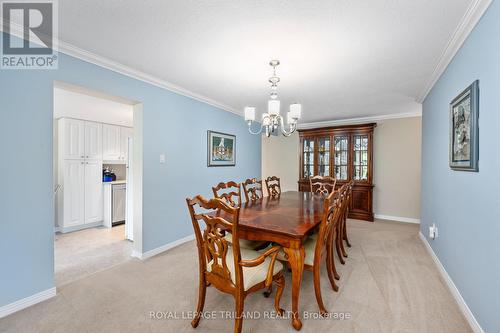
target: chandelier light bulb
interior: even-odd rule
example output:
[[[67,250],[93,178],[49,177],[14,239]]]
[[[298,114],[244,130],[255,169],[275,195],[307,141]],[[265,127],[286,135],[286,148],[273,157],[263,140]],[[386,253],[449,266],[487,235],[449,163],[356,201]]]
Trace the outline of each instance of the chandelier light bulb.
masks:
[[[274,99],[268,101],[268,113],[271,115],[279,116],[280,112],[280,101],[276,99]]]
[[[245,121],[255,121],[255,115],[256,111],[255,107],[245,107],[244,111],[245,117]]]
[[[301,115],[301,104],[295,103],[290,105],[290,113],[292,118],[296,119],[300,119]]]

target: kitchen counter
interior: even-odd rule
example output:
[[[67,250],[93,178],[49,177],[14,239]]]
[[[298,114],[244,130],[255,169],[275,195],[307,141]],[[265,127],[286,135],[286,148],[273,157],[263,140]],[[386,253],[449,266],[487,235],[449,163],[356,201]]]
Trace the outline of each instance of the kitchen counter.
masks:
[[[108,182],[103,182],[103,185],[116,185],[125,184],[128,182],[125,180],[118,180],[114,181]]]

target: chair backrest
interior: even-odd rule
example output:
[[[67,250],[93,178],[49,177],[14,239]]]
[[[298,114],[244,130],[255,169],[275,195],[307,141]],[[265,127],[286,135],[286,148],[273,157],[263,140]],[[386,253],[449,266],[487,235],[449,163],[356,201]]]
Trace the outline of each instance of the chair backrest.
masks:
[[[354,182],[352,179],[350,182],[346,184],[346,199],[345,210],[344,208],[345,214],[344,212],[345,217],[343,218],[347,219],[349,212],[351,204],[352,196],[352,190],[354,183]]]
[[[316,194],[328,195],[333,192],[335,191],[336,179],[332,177],[326,176],[316,176],[309,178],[310,182],[310,187],[311,193]]]
[[[342,185],[338,191],[340,196],[341,196],[342,200],[344,203],[342,206],[342,216],[344,217],[348,207],[348,197],[349,183],[346,183]]]
[[[247,179],[242,183],[245,196],[247,202],[251,201],[255,201],[259,199],[262,199],[263,195],[262,180],[258,180],[255,178],[250,178],[252,179]]]
[[[266,178],[265,182],[267,191],[269,196],[274,198],[279,196],[281,193],[280,178],[275,176],[271,176]]]
[[[315,265],[319,264],[324,246],[328,244],[333,244],[333,234],[336,229],[336,227],[340,220],[342,215],[342,209],[345,201],[338,191],[332,191],[324,200],[324,211],[322,219],[320,226],[317,240],[316,244],[314,262]]]
[[[239,287],[243,288],[243,281],[242,268],[239,264],[241,257],[238,232],[239,214],[239,208],[233,207],[221,199],[216,198],[208,200],[199,195],[192,199],[187,198],[186,201],[190,214],[198,248],[199,264],[200,274],[205,274],[210,282],[216,284],[216,287],[221,288],[225,285],[230,284],[237,288]],[[236,285],[232,282],[230,269],[228,269],[227,260],[234,260],[235,276]],[[228,242],[224,237],[224,231],[228,230],[232,232],[232,243]],[[227,256],[230,245],[232,248],[233,258]]]
[[[230,205],[236,207],[241,205],[241,188],[240,184],[233,181],[226,182],[228,183],[220,182],[216,187],[212,187],[213,193],[215,197],[221,199]]]

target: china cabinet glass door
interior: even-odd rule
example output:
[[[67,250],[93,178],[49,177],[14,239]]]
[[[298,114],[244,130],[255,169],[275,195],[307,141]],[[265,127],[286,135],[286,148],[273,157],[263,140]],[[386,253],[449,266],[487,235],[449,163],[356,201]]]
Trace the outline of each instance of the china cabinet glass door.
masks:
[[[330,137],[323,137],[318,139],[318,175],[321,176],[330,176]]]
[[[349,154],[348,147],[348,136],[334,136],[334,177],[338,180],[348,180],[348,152]]]
[[[314,174],[314,158],[315,142],[314,138],[304,138],[303,143],[303,167],[304,173],[303,177],[306,178],[312,177]]]
[[[364,181],[368,180],[368,135],[354,135],[353,138],[353,179],[357,181]]]

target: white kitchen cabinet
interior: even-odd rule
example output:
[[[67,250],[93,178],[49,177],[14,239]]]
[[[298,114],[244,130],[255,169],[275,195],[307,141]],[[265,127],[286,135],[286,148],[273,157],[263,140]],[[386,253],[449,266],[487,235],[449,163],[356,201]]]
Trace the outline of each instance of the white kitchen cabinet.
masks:
[[[64,184],[62,188],[62,202],[59,200],[60,208],[60,215],[62,215],[63,222],[63,226],[59,225],[66,228],[84,224],[84,168],[85,170],[84,161],[80,160],[65,160],[63,164],[63,174]]]
[[[99,222],[103,220],[103,200],[102,177],[102,161],[98,160],[86,160],[84,166],[84,196],[85,200],[84,205],[84,219],[86,224]]]
[[[63,159],[83,159],[85,155],[84,139],[85,133],[85,121],[66,118],[65,120],[64,118],[59,120],[59,130],[58,134],[59,138],[59,152]]]
[[[97,159],[102,160],[102,124],[100,123],[86,121],[67,118],[63,118],[59,120],[59,148],[63,159]]]
[[[84,143],[85,159],[102,160],[102,129],[103,125],[101,123],[91,122],[85,122],[84,127]]]
[[[102,123],[65,118],[58,120],[58,184],[62,187],[56,198],[57,204],[58,226],[62,232],[66,232],[80,229],[90,226],[102,224],[103,216],[102,175]]]
[[[102,174],[102,161],[98,160],[79,160],[69,159],[62,161],[64,171],[59,183],[62,183],[62,201],[58,201],[61,217],[59,221],[59,226],[62,232],[72,231],[86,227],[87,224],[96,225],[100,224],[103,219],[103,213]]]
[[[121,127],[114,125],[103,124],[103,142],[102,146],[103,152],[103,160],[116,161],[120,160],[121,154]]]
[[[56,198],[57,206],[58,226],[62,233],[94,226],[102,225],[104,219],[102,171],[103,161],[114,163],[127,163],[128,147],[128,140],[133,134],[132,128],[67,118],[61,118],[58,122],[58,185],[62,186]]]
[[[128,158],[128,139],[134,138],[133,137],[133,129],[128,127],[121,127],[121,151],[120,160],[121,160],[125,163],[127,162]]]

